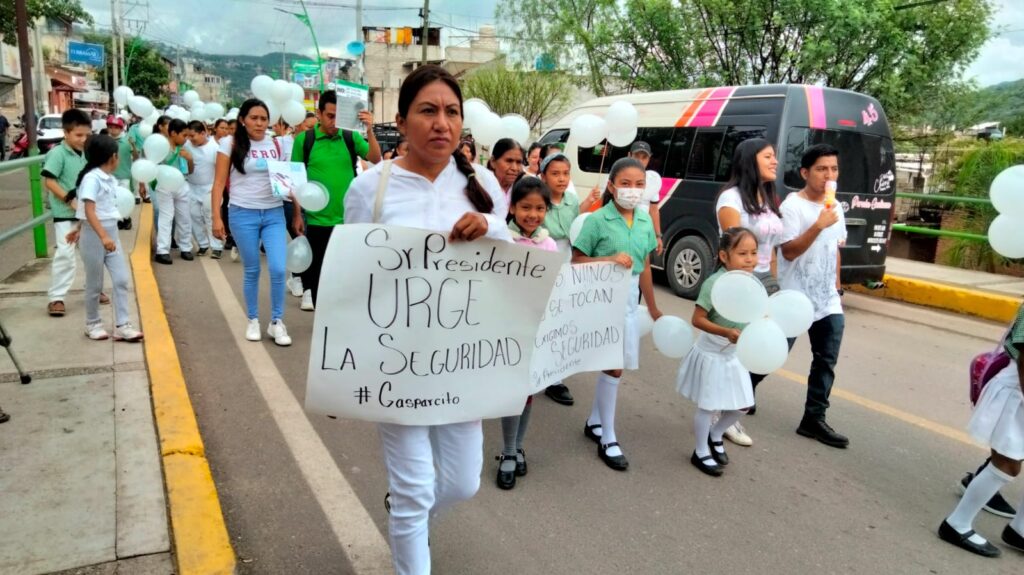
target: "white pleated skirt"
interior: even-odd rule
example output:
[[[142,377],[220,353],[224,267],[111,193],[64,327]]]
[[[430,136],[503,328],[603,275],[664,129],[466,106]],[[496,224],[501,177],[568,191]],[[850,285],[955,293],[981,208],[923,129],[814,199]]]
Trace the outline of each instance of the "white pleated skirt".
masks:
[[[744,368],[736,356],[736,346],[730,343],[728,339],[704,332],[700,332],[694,346],[681,363],[677,378],[677,391],[692,401],[700,408],[706,410],[737,410],[751,407],[754,403],[754,396],[749,372]]]
[[[973,438],[1010,459],[1024,460],[1024,410],[1021,405],[1024,401],[1020,387],[1016,362],[1012,363],[1002,370],[987,384],[978,401],[967,429]]]

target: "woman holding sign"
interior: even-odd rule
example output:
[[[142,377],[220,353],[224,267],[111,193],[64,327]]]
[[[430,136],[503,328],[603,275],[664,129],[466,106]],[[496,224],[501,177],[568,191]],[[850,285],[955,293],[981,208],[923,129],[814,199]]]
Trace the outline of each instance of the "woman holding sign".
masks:
[[[641,291],[651,316],[655,321],[662,315],[656,306],[649,260],[649,255],[657,246],[652,220],[646,211],[636,209],[645,196],[646,175],[642,165],[637,159],[621,158],[612,165],[606,190],[603,196],[604,206],[586,219],[573,247],[573,263],[612,262],[631,270],[633,295],[628,298],[624,334],[624,369],[635,370],[639,368],[639,334],[636,323],[638,304],[636,290]],[[629,464],[617,440],[614,426],[618,385],[622,374],[622,369],[604,371],[598,378],[592,412],[585,424],[585,435],[599,444],[598,455],[612,469],[625,471]]]
[[[393,162],[383,162],[355,179],[345,198],[346,224],[378,223],[432,230],[448,234],[452,241],[472,241],[483,237],[512,241],[505,220],[494,213],[496,205],[504,210],[504,197],[496,179],[485,167],[472,165],[457,148],[462,130],[462,95],[457,81],[441,67],[430,65],[419,67],[403,81],[399,97],[396,123],[408,145],[408,152]],[[483,459],[483,434],[480,420],[462,423],[428,426],[410,426],[380,423],[379,429],[389,480],[389,530],[394,568],[399,575],[430,573],[429,519],[458,501],[470,499],[479,488]]]

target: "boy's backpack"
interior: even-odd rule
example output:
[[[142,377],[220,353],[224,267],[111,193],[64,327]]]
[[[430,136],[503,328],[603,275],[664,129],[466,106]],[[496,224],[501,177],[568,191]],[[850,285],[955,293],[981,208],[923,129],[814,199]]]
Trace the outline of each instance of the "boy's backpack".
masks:
[[[342,129],[340,130],[350,157],[352,168],[353,178],[357,173],[356,168],[358,160],[358,156],[356,152],[354,139],[352,131]],[[304,133],[303,150],[303,163],[308,167],[312,149],[316,140],[315,127],[309,129]]]
[[[969,394],[972,405],[976,404],[986,385],[1002,370],[1010,364],[1010,357],[1003,347],[1003,343],[1006,339],[1005,335],[1000,341],[999,347],[995,351],[979,354],[970,361],[969,376]]]

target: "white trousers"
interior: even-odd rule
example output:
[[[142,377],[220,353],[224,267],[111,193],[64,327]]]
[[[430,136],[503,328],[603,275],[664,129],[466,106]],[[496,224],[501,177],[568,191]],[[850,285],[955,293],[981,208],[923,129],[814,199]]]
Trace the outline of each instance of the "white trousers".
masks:
[[[391,509],[389,520],[389,536],[394,568],[398,575],[424,575],[430,573],[429,521],[455,503],[472,498],[479,489],[483,458],[483,435],[481,421],[434,426],[406,426],[394,424],[378,424],[389,481]]]
[[[223,242],[212,235],[212,222],[211,199],[210,190],[206,190],[205,193],[197,195],[193,188],[193,195],[190,201],[191,215],[191,229],[199,248],[205,248],[212,247],[213,250],[219,251],[223,249]]]
[[[66,236],[77,223],[70,221],[53,222],[56,245],[52,261],[51,274],[51,284],[48,294],[50,302],[63,301],[75,279],[77,263],[77,258],[75,245],[67,243]]]
[[[155,199],[158,205],[157,243],[156,254],[170,254],[172,227],[178,247],[182,253],[192,251],[191,200],[191,193],[187,183],[178,190],[174,192],[159,189],[155,191]]]

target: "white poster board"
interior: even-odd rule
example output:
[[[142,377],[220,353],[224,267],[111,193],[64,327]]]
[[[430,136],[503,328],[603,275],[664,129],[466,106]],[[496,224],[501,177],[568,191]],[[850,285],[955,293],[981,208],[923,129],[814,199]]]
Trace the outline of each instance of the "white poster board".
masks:
[[[530,359],[534,349],[534,337],[565,255],[484,239],[471,242],[448,243],[446,233],[371,224],[351,224],[335,227],[328,247],[321,275],[309,365],[305,406],[311,412],[370,421],[415,425],[434,425],[519,414],[534,386],[530,379]]]
[[[609,262],[573,265],[564,264],[556,281],[534,343],[535,349],[531,365],[531,380],[534,393],[575,373],[623,368],[623,340],[627,298],[637,296],[632,292],[630,270]]]

